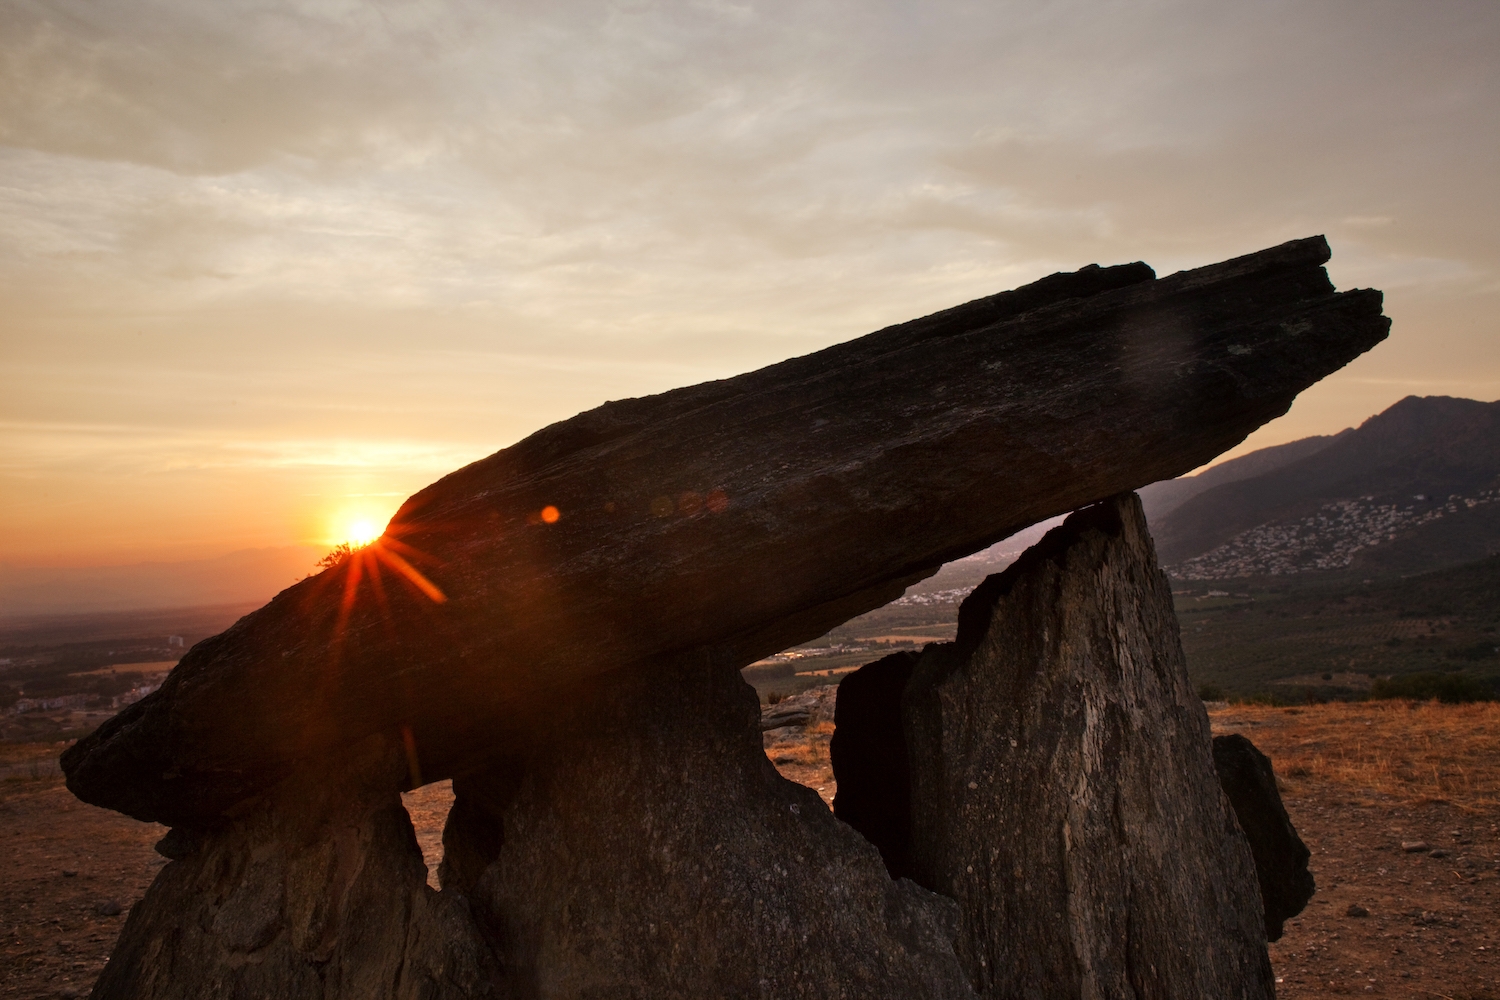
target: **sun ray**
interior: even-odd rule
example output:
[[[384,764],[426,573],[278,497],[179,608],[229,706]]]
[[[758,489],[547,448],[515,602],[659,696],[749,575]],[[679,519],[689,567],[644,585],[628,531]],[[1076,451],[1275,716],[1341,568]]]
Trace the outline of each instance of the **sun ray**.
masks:
[[[403,576],[435,603],[445,603],[448,597],[424,575],[393,549],[377,543],[370,548],[378,558],[384,561]]]

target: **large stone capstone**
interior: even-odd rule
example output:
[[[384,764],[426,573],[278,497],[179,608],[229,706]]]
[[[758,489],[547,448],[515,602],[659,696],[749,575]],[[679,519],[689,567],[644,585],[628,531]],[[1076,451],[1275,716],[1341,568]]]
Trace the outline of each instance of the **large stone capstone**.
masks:
[[[417,493],[402,506],[380,541],[324,573],[293,586],[225,632],[192,648],[158,691],[105,724],[63,757],[69,788],[86,801],[175,825],[209,827],[311,761],[328,760],[375,734],[408,748],[409,784],[458,773],[480,756],[523,744],[550,692],[587,678],[691,654],[741,666],[889,601],[915,580],[1028,524],[1202,465],[1287,408],[1298,392],[1386,337],[1378,291],[1335,292],[1322,267],[1330,251],[1317,237],[1157,280],[1143,263],[1063,274],[738,377],[603,406],[548,428]]]

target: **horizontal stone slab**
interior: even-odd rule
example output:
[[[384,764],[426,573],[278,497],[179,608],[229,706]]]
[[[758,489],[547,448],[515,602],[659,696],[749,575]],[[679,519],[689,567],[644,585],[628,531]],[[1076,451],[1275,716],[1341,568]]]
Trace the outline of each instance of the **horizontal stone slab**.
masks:
[[[211,825],[299,767],[380,732],[401,738],[413,784],[452,774],[526,735],[558,690],[685,653],[743,666],[883,604],[942,565],[1040,520],[1201,466],[1288,408],[1297,393],[1385,338],[1379,291],[1335,292],[1322,267],[1330,251],[1319,237],[1157,280],[1143,263],[1062,274],[738,377],[605,405],[549,427],[420,491],[403,505],[381,540],[330,570],[293,586],[225,632],[192,648],[158,691],[115,717],[64,755],[69,787],[84,800],[168,824]]]

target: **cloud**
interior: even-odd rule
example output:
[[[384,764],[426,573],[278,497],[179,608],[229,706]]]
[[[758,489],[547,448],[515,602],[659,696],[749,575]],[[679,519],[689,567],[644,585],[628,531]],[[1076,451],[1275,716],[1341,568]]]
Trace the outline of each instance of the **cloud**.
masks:
[[[1321,231],[1334,243],[1336,281],[1386,286],[1398,331],[1381,355],[1439,368],[1396,349],[1406,327],[1473,358],[1500,269],[1500,216],[1492,180],[1500,170],[1500,9],[1485,0],[1417,6],[1395,0],[1275,0],[1230,6],[1205,0],[930,2],[470,2],[14,0],[0,18],[0,303],[11,325],[0,368],[15,391],[2,412],[16,423],[202,429],[225,442],[419,439],[496,447],[589,404],[741,371],[1065,268],[1145,258],[1164,273]]]

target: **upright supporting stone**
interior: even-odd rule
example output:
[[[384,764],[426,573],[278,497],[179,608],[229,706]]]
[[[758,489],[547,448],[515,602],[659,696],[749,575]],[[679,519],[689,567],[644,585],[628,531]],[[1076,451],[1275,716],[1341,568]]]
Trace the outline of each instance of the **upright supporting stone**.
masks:
[[[1167,579],[1158,569],[1139,501],[1129,493],[1078,512],[1003,573],[988,579],[962,604],[957,642],[925,652],[904,695],[912,780],[912,855],[918,881],[958,901],[964,916],[959,952],[976,990],[985,996],[1028,998],[1269,998],[1274,993],[1253,856],[1215,775],[1206,710],[1189,686]]]
[[[830,747],[831,763],[836,776],[835,816],[852,826],[878,848],[892,877],[911,877],[910,839],[911,809],[908,752],[902,735],[901,698],[919,656],[904,650],[875,661],[846,676],[839,684],[835,713],[835,728]]]
[[[217,831],[194,833],[175,828],[157,849],[173,858],[134,907],[92,995],[95,1000],[251,1000],[286,997],[301,1000],[461,1000],[507,997],[490,945],[481,937],[461,896],[432,891],[411,823],[395,789],[407,765],[401,747],[374,737],[361,744],[336,768],[314,767],[270,791]]]
[[[514,994],[528,998],[836,998],[964,998],[973,996],[952,947],[957,930],[957,906],[908,881],[890,879],[875,848],[833,817],[815,792],[779,777],[761,749],[758,700],[731,665],[699,661],[593,681],[557,702],[555,715],[533,739],[523,762],[460,777],[444,843],[459,850],[455,864],[443,868],[444,888],[463,891],[499,952]]]

